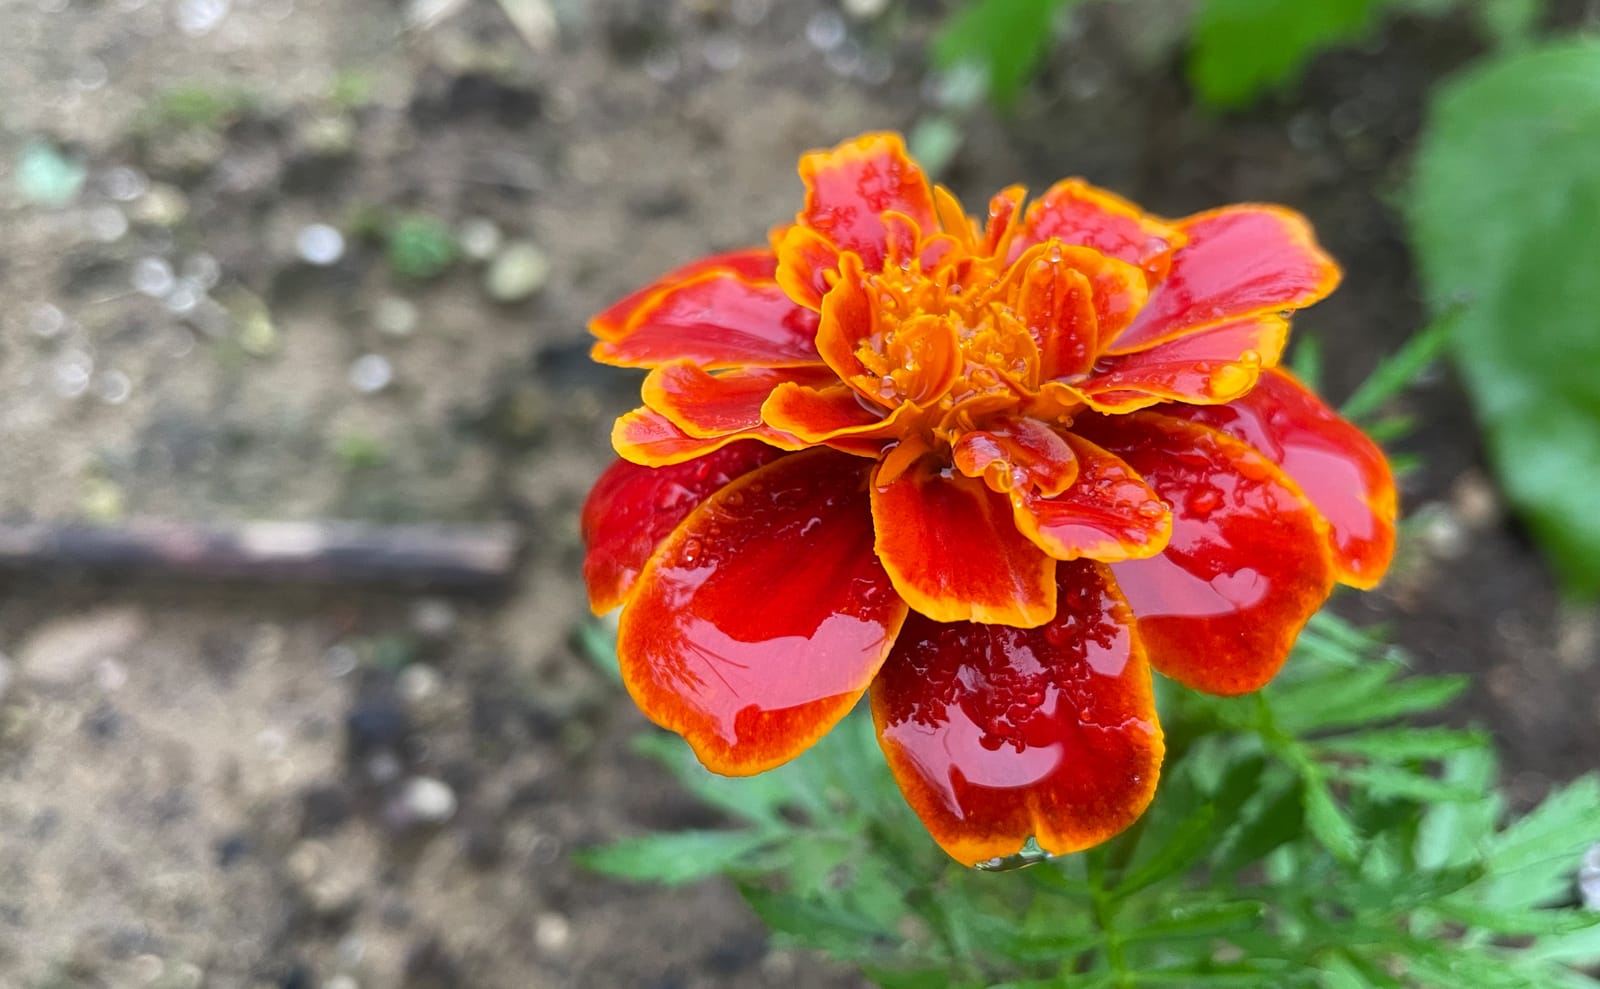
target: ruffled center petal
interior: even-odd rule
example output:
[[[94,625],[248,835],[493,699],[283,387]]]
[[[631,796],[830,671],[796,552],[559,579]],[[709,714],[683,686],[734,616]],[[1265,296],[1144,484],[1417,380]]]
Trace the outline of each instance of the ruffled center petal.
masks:
[[[652,556],[621,619],[617,646],[624,682],[637,704],[657,723],[684,736],[707,767],[722,774],[747,775],[781,764],[808,747],[850,709],[881,667],[907,612],[873,553],[866,464],[847,455],[821,450],[785,457],[746,474],[721,489],[679,525]]]
[[[831,150],[806,154],[800,159],[799,171],[806,188],[806,202],[796,222],[822,235],[842,251],[858,255],[872,270],[882,266],[888,249],[888,236],[882,215],[889,212],[903,214],[924,229],[934,229],[937,223],[932,191],[922,170],[909,156],[901,138],[892,132],[867,135]]]
[[[1104,565],[1081,562],[1060,564],[1055,575],[1061,606],[1050,624],[1030,630],[969,623],[942,624],[913,614],[871,691],[872,708],[884,753],[905,797],[942,847],[954,858],[969,865],[1016,853],[1031,836],[1049,853],[1070,853],[1104,841],[1132,823],[1151,800],[1162,760],[1163,741],[1152,698],[1150,674],[1128,609]]]

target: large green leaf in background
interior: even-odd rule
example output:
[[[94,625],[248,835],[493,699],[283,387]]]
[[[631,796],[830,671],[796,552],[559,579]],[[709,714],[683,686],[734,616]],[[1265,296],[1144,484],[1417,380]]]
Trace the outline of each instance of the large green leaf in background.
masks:
[[[1292,77],[1315,53],[1358,37],[1367,30],[1384,0],[1206,0],[1196,13],[1188,77],[1202,99],[1213,106],[1232,107],[1247,104],[1262,91]]]
[[[1600,38],[1549,45],[1486,63],[1443,89],[1434,102],[1419,157],[1411,201],[1412,233],[1430,306],[1438,314],[1460,306],[1454,351],[1486,433],[1490,455],[1504,490],[1552,559],[1570,592],[1590,597],[1600,593]]]

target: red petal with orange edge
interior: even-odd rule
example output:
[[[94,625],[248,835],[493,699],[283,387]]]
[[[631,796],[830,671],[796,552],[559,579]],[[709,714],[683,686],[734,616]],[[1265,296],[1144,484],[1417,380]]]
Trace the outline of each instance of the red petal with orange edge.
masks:
[[[1200,214],[1178,222],[1178,226],[1190,237],[1187,245],[1173,256],[1170,274],[1153,291],[1137,318],[1108,348],[1109,353],[1127,353],[1218,323],[1261,313],[1276,313],[1306,307],[1331,293],[1340,280],[1340,268],[1318,247],[1311,229],[1302,216],[1284,208],[1265,206],[1235,206]]]
[[[1072,448],[1063,437],[1045,423],[1027,417],[1001,417],[990,422],[985,429],[965,432],[952,448],[952,458],[957,469],[967,476],[982,479],[991,490],[1002,493],[1025,489],[1047,497],[1066,491],[1078,476],[1079,466]]]
[[[1030,836],[1046,851],[1062,855],[1106,841],[1137,819],[1153,797],[1164,751],[1146,658],[1131,627],[1132,617],[1104,566],[1081,561],[1058,566],[1060,614],[1045,628],[1027,630],[969,623],[941,624],[912,614],[871,690],[871,702],[882,748],[905,797],[935,839],[954,859],[969,865],[1019,852]]]
[[[784,454],[756,441],[737,442],[693,461],[663,468],[649,468],[619,459],[600,476],[585,502],[581,517],[581,531],[587,550],[582,568],[591,607],[597,615],[622,604],[651,555],[674,528],[708,497],[734,479]]]
[[[660,467],[683,463],[705,455],[740,440],[756,440],[782,450],[800,450],[810,445],[765,426],[709,437],[692,437],[660,413],[648,408],[640,408],[620,416],[614,424],[611,437],[613,447],[623,459],[647,467]]]
[[[1071,328],[1073,335],[1084,334],[1090,362],[1100,349],[1134,319],[1147,298],[1145,279],[1138,269],[1120,260],[1083,247],[1039,245],[1015,261],[1006,278],[996,289],[996,295],[1008,295],[1014,300],[1013,309],[1020,305],[1042,306],[1040,301],[1029,302],[1028,296],[1043,290],[1048,268],[1068,269],[1080,273],[1088,283],[1094,316],[1091,338],[1080,321]],[[1061,350],[1061,343],[1052,343],[1048,328],[1035,326],[1030,319],[1030,332],[1042,349],[1049,344]],[[1064,365],[1084,367],[1084,362],[1076,357],[1075,341],[1059,359]],[[1082,320],[1075,311],[1068,311],[1074,320]],[[1043,314],[1023,313],[1024,318]]]
[[[820,234],[804,226],[796,224],[787,228],[776,245],[778,260],[775,279],[793,301],[811,310],[820,310],[822,300],[837,277],[840,251],[834,244]]]
[[[1232,695],[1258,689],[1276,674],[1305,621],[1324,603],[1336,576],[1327,549],[1327,526],[1278,467],[1242,442],[1209,427],[1148,412],[1112,417],[1084,417],[1074,426],[1128,462],[1173,509],[1173,530],[1167,550],[1155,557],[1112,565],[1116,580],[1137,616],[1138,630],[1155,668],[1188,686],[1213,694]]]
[[[638,705],[657,723],[684,736],[708,769],[733,776],[755,773],[783,763],[811,745],[849,710],[880,668],[907,613],[874,556],[864,461],[831,451],[812,451],[778,460],[741,477],[709,499],[677,528],[651,559],[621,617],[617,646],[624,682]]]
[[[815,343],[821,360],[843,381],[868,400],[888,410],[894,403],[885,399],[876,388],[867,389],[856,380],[871,373],[862,363],[857,353],[858,347],[875,333],[878,316],[874,300],[865,283],[860,259],[851,254],[840,258],[840,278],[823,300]]]
[[[1052,557],[1061,560],[1088,559],[1106,563],[1153,556],[1167,547],[1173,524],[1167,504],[1120,458],[1075,434],[1064,437],[1074,452],[1079,468],[1077,481],[1057,497],[1043,497],[1029,490],[1013,493],[1014,520],[1019,530]]]
[[[1261,314],[1206,328],[1125,356],[1103,359],[1097,372],[1074,385],[1096,411],[1122,413],[1165,401],[1210,405],[1232,401],[1249,392],[1256,382],[1262,368],[1277,364],[1287,340],[1288,322],[1276,314]]]
[[[1334,560],[1342,583],[1363,588],[1375,586],[1385,573],[1394,551],[1397,500],[1393,477],[1384,454],[1365,434],[1335,413],[1284,370],[1274,368],[1263,372],[1255,388],[1240,400],[1220,406],[1162,408],[1160,412],[1206,424],[1246,442],[1279,465],[1329,523]]]
[[[1054,238],[1067,245],[1084,246],[1142,268],[1153,282],[1165,277],[1172,254],[1184,244],[1185,235],[1172,226],[1145,214],[1130,202],[1078,179],[1068,179],[1058,183],[1027,208],[1020,234],[1011,242],[1010,255],[1014,259],[1027,248]]]
[[[614,339],[623,334],[631,318],[667,290],[695,277],[715,272],[726,272],[754,281],[771,280],[775,275],[777,260],[771,249],[752,248],[703,258],[679,268],[620,300],[593,318],[589,325],[590,332],[602,339]]]
[[[837,380],[828,368],[751,368],[710,374],[687,362],[679,361],[654,369],[647,377],[641,389],[645,405],[665,416],[688,435],[695,437],[713,437],[761,427],[761,405],[776,388],[786,383],[818,385]]]
[[[822,234],[843,250],[858,254],[871,272],[882,269],[886,234],[879,215],[892,209],[909,217],[923,230],[935,230],[937,223],[932,191],[924,174],[907,153],[902,139],[893,133],[868,134],[828,151],[808,153],[800,158],[799,173],[807,189],[805,205],[796,221]]]
[[[910,466],[885,485],[875,477],[871,495],[876,551],[901,597],[916,611],[939,622],[974,621],[1030,628],[1044,624],[1056,613],[1055,562],[1019,533],[1012,521],[1009,502],[979,481],[944,468],[935,457],[927,457]]]
[[[1019,275],[1021,282],[1014,310],[1038,346],[1040,357],[1040,378],[1045,380],[1087,372],[1094,363],[1098,341],[1098,324],[1090,281],[1084,274],[1064,264],[1054,263],[1047,257],[1040,257],[1024,263]]]
[[[796,366],[820,364],[815,345],[817,314],[793,303],[775,281],[756,280],[725,271],[712,271],[689,278],[650,298],[635,310],[620,335],[596,343],[591,354],[596,361],[623,366],[649,367],[675,360],[687,360],[709,369],[747,366]]]
[[[1026,189],[1020,185],[1012,185],[990,199],[988,219],[984,230],[983,257],[1009,256],[1011,242],[1019,230],[1018,214],[1026,197]]]

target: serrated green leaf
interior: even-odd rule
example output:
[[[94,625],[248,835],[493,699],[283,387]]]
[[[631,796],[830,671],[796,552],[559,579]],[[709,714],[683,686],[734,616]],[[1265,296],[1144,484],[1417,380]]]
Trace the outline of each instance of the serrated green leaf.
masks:
[[[1466,750],[1486,747],[1490,742],[1485,732],[1432,727],[1425,728],[1405,727],[1372,730],[1317,740],[1311,744],[1313,748],[1330,752],[1364,756],[1371,759],[1397,761],[1413,759],[1440,759]],[[1488,787],[1479,788],[1480,794]]]
[[[730,778],[711,773],[702,766],[682,739],[675,735],[650,731],[632,739],[632,747],[637,751],[661,762],[685,788],[702,801],[738,819],[762,826],[777,826],[781,824],[781,809],[800,795],[785,777],[771,773],[745,778]]]
[[[1250,816],[1235,829],[1228,832],[1217,846],[1213,862],[1217,873],[1228,875],[1259,861],[1276,849],[1300,836],[1304,827],[1302,796],[1293,780],[1284,780],[1271,788],[1265,789],[1251,802],[1260,804]]]
[[[1307,828],[1316,840],[1339,860],[1349,863],[1354,862],[1360,854],[1361,836],[1355,825],[1337,804],[1323,779],[1317,776],[1307,776],[1302,779],[1303,809]]]
[[[1366,420],[1385,403],[1412,385],[1427,367],[1445,356],[1461,312],[1452,309],[1415,334],[1394,354],[1384,359],[1340,409],[1341,414],[1352,421]]]
[[[1369,28],[1381,0],[1318,0],[1309,3],[1290,0],[1204,0],[1197,14],[1193,32],[1193,48],[1189,63],[1189,78],[1202,100],[1216,107],[1237,107],[1249,103],[1262,91],[1293,77],[1313,55],[1324,49],[1361,36]]]
[[[1444,899],[1429,905],[1430,911],[1472,927],[1502,935],[1526,935],[1547,936],[1568,935],[1590,930],[1600,927],[1600,912],[1565,909],[1530,909],[1506,908],[1469,902],[1460,897]]]
[[[1487,795],[1482,791],[1396,766],[1378,763],[1361,766],[1333,767],[1329,770],[1331,776],[1358,789],[1367,796],[1379,799],[1401,799],[1421,803],[1464,802],[1482,800]]]
[[[1573,594],[1600,595],[1600,516],[1592,511],[1593,493],[1600,485],[1600,379],[1591,370],[1600,364],[1600,334],[1594,333],[1594,313],[1600,310],[1600,280],[1594,277],[1593,258],[1600,256],[1600,39],[1589,37],[1552,43],[1505,58],[1492,59],[1443,88],[1433,103],[1418,157],[1409,213],[1414,244],[1429,304],[1437,314],[1461,307],[1453,351],[1486,433],[1490,457],[1509,500],[1523,516]]]
[[[1501,802],[1496,794],[1478,802],[1463,804],[1447,803],[1430,807],[1419,824],[1414,853],[1417,866],[1430,870],[1448,867],[1461,867],[1478,860],[1491,839],[1500,814]],[[1498,772],[1498,762],[1491,748],[1465,750],[1444,759],[1443,778],[1491,795]]]
[[[621,841],[576,853],[577,861],[588,869],[615,876],[670,885],[679,885],[712,877],[731,867],[746,855],[772,839],[771,835],[750,831],[706,831],[702,830],[655,834]]]
[[[1123,899],[1163,879],[1173,876],[1197,860],[1211,843],[1215,810],[1209,806],[1202,806],[1183,825],[1167,838],[1156,853],[1140,867],[1130,871],[1112,890],[1113,897]]]
[[[1540,805],[1492,839],[1486,859],[1491,874],[1482,897],[1485,902],[1507,907],[1532,907],[1566,895],[1583,851],[1600,837],[1600,779],[1592,775],[1578,779],[1548,796]]]
[[[869,959],[895,941],[894,932],[868,918],[841,908],[837,903],[820,903],[748,883],[741,883],[740,892],[752,909],[768,928],[779,934],[788,936],[804,946],[823,950],[843,959]]]
[[[1266,912],[1265,904],[1255,901],[1238,901],[1213,906],[1189,905],[1175,909],[1165,918],[1142,923],[1124,932],[1124,940],[1129,943],[1152,941],[1164,943],[1188,938],[1221,937],[1259,924]]]
[[[1271,694],[1273,706],[1283,727],[1294,733],[1376,724],[1405,716],[1436,711],[1460,695],[1471,683],[1466,676],[1410,676],[1396,680],[1392,679],[1402,668],[1394,663],[1373,663],[1369,668],[1353,670]]]

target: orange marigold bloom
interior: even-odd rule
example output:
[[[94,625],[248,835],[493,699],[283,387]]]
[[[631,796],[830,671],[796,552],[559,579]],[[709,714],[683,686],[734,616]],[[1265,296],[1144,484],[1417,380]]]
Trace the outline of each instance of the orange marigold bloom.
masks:
[[[1167,222],[1081,180],[1062,181],[1025,208],[1020,186],[999,193],[979,226],[944,188],[931,186],[895,134],[871,134],[799,161],[807,198],[794,223],[774,230],[770,246],[703,259],[618,302],[593,320],[596,360],[648,369],[641,408],[619,419],[612,439],[622,458],[601,477],[584,508],[585,575],[596,612],[622,606],[618,653],[628,691],[654,721],[683,735],[712,771],[750,775],[788,761],[831,728],[867,690],[883,750],[907,800],[952,857],[969,864],[1016,853],[1030,837],[1055,854],[1105,841],[1135,820],[1152,797],[1164,751],[1148,667],[1202,691],[1231,695],[1258,689],[1277,672],[1300,628],[1339,582],[1370,588],[1392,556],[1396,502],[1389,466],[1374,444],[1278,367],[1292,311],[1328,295],[1341,276],[1299,215],[1279,207],[1242,204]]]

